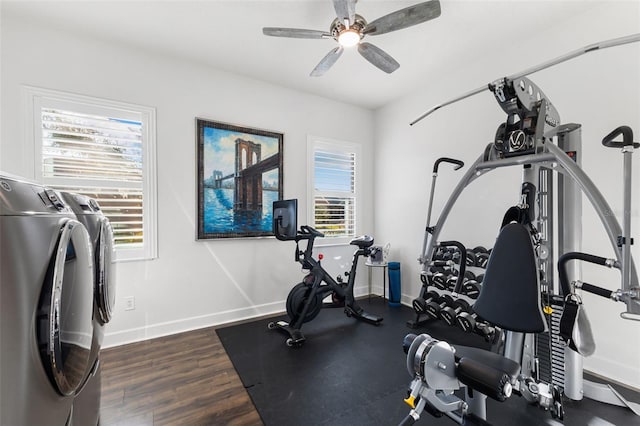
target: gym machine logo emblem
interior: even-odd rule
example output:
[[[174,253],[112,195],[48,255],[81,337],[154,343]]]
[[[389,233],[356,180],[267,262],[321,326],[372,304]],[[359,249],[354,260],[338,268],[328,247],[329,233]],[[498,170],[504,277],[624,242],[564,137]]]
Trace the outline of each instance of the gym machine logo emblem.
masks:
[[[520,130],[511,133],[509,137],[509,147],[511,151],[518,151],[522,150],[525,146],[526,136],[524,132]]]

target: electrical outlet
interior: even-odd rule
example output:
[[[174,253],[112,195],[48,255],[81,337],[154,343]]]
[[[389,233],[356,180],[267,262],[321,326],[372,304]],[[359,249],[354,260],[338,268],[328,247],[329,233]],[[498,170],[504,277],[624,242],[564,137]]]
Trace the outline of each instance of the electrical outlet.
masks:
[[[126,310],[134,310],[135,308],[135,298],[134,296],[130,296],[124,298],[125,307],[123,308]]]

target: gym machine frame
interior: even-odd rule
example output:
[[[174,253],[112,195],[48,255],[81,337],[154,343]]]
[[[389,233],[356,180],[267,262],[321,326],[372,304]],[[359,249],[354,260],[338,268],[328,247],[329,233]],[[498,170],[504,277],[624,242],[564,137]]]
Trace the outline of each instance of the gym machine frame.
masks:
[[[626,311],[620,314],[623,319],[640,320],[640,290],[637,273],[630,251],[631,173],[631,154],[640,144],[633,143],[631,129],[625,126],[619,127],[604,138],[603,144],[608,147],[620,148],[623,154],[623,228],[619,224],[605,198],[580,166],[581,130],[578,124],[560,124],[559,114],[545,95],[526,75],[595,50],[640,41],[640,33],[630,36],[591,45],[522,72],[496,81],[431,109],[410,124],[415,123],[441,107],[489,89],[507,115],[507,120],[498,129],[495,139],[465,173],[444,206],[436,225],[427,227],[420,261],[423,275],[430,274],[431,259],[437,247],[439,234],[453,206],[464,189],[477,178],[492,170],[504,167],[523,166],[523,180],[520,207],[528,210],[537,234],[534,238],[538,268],[541,273],[540,287],[542,292],[554,292],[553,279],[553,171],[558,174],[558,220],[561,225],[558,230],[559,253],[563,254],[561,278],[571,283],[573,289],[563,282],[563,293],[577,288],[625,303]],[[466,414],[483,421],[487,418],[484,400],[480,402],[458,400],[451,392],[462,384],[476,383],[468,368],[461,369],[462,360],[449,345],[422,334],[405,343],[409,373],[415,376],[407,402],[413,409],[402,424],[411,424],[417,420],[422,410],[446,415],[463,424]],[[506,331],[504,357],[520,364],[521,370],[517,380],[511,380],[511,386],[531,402],[536,402],[545,409],[551,408],[555,416],[562,416],[562,408],[553,406],[559,402],[555,384],[535,383],[538,395],[527,394],[532,380],[536,375],[535,335]],[[582,355],[567,346],[564,351],[565,376],[562,385],[565,395],[571,399],[580,400],[584,396],[603,402],[628,407],[640,416],[639,406],[625,400],[609,386],[588,382],[582,378]],[[581,222],[568,220],[573,217],[581,217],[581,191],[587,196],[604,227],[614,251],[615,259],[606,259],[577,252],[581,249]],[[621,289],[610,291],[580,281],[581,270],[576,262],[567,267],[567,260],[585,260],[621,270]],[[502,384],[503,378],[495,370],[496,362],[489,360],[487,370],[495,374],[484,384],[488,386]],[[437,367],[426,368],[428,357],[438,358]],[[505,386],[499,398],[491,397],[500,400],[511,395],[511,389]],[[622,143],[612,140],[619,135],[623,135]],[[444,388],[436,387],[445,382]]]

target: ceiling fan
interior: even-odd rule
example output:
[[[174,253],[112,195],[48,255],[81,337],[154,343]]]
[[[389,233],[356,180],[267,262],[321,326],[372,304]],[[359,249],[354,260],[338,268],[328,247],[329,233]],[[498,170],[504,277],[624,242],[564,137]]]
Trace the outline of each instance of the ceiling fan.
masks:
[[[359,53],[372,64],[386,73],[392,73],[401,66],[397,61],[381,49],[372,44],[362,41],[366,35],[378,35],[406,28],[439,17],[441,12],[439,0],[431,0],[401,9],[379,18],[369,23],[361,16],[355,13],[355,5],[358,0],[332,0],[337,16],[331,24],[328,32],[324,31],[292,28],[264,27],[263,34],[268,36],[309,39],[322,39],[333,38],[340,44],[328,53],[311,72],[310,76],[320,76],[330,69],[342,54],[345,47],[357,46]]]

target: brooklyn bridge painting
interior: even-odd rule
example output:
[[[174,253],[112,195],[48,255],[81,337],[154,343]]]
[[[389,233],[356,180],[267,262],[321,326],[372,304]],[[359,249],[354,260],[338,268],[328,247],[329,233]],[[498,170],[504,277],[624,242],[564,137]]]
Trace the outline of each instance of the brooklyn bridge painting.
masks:
[[[282,198],[282,153],[283,135],[279,133],[243,127],[217,122],[197,119],[198,171],[198,239],[252,237],[272,235],[272,202]]]

